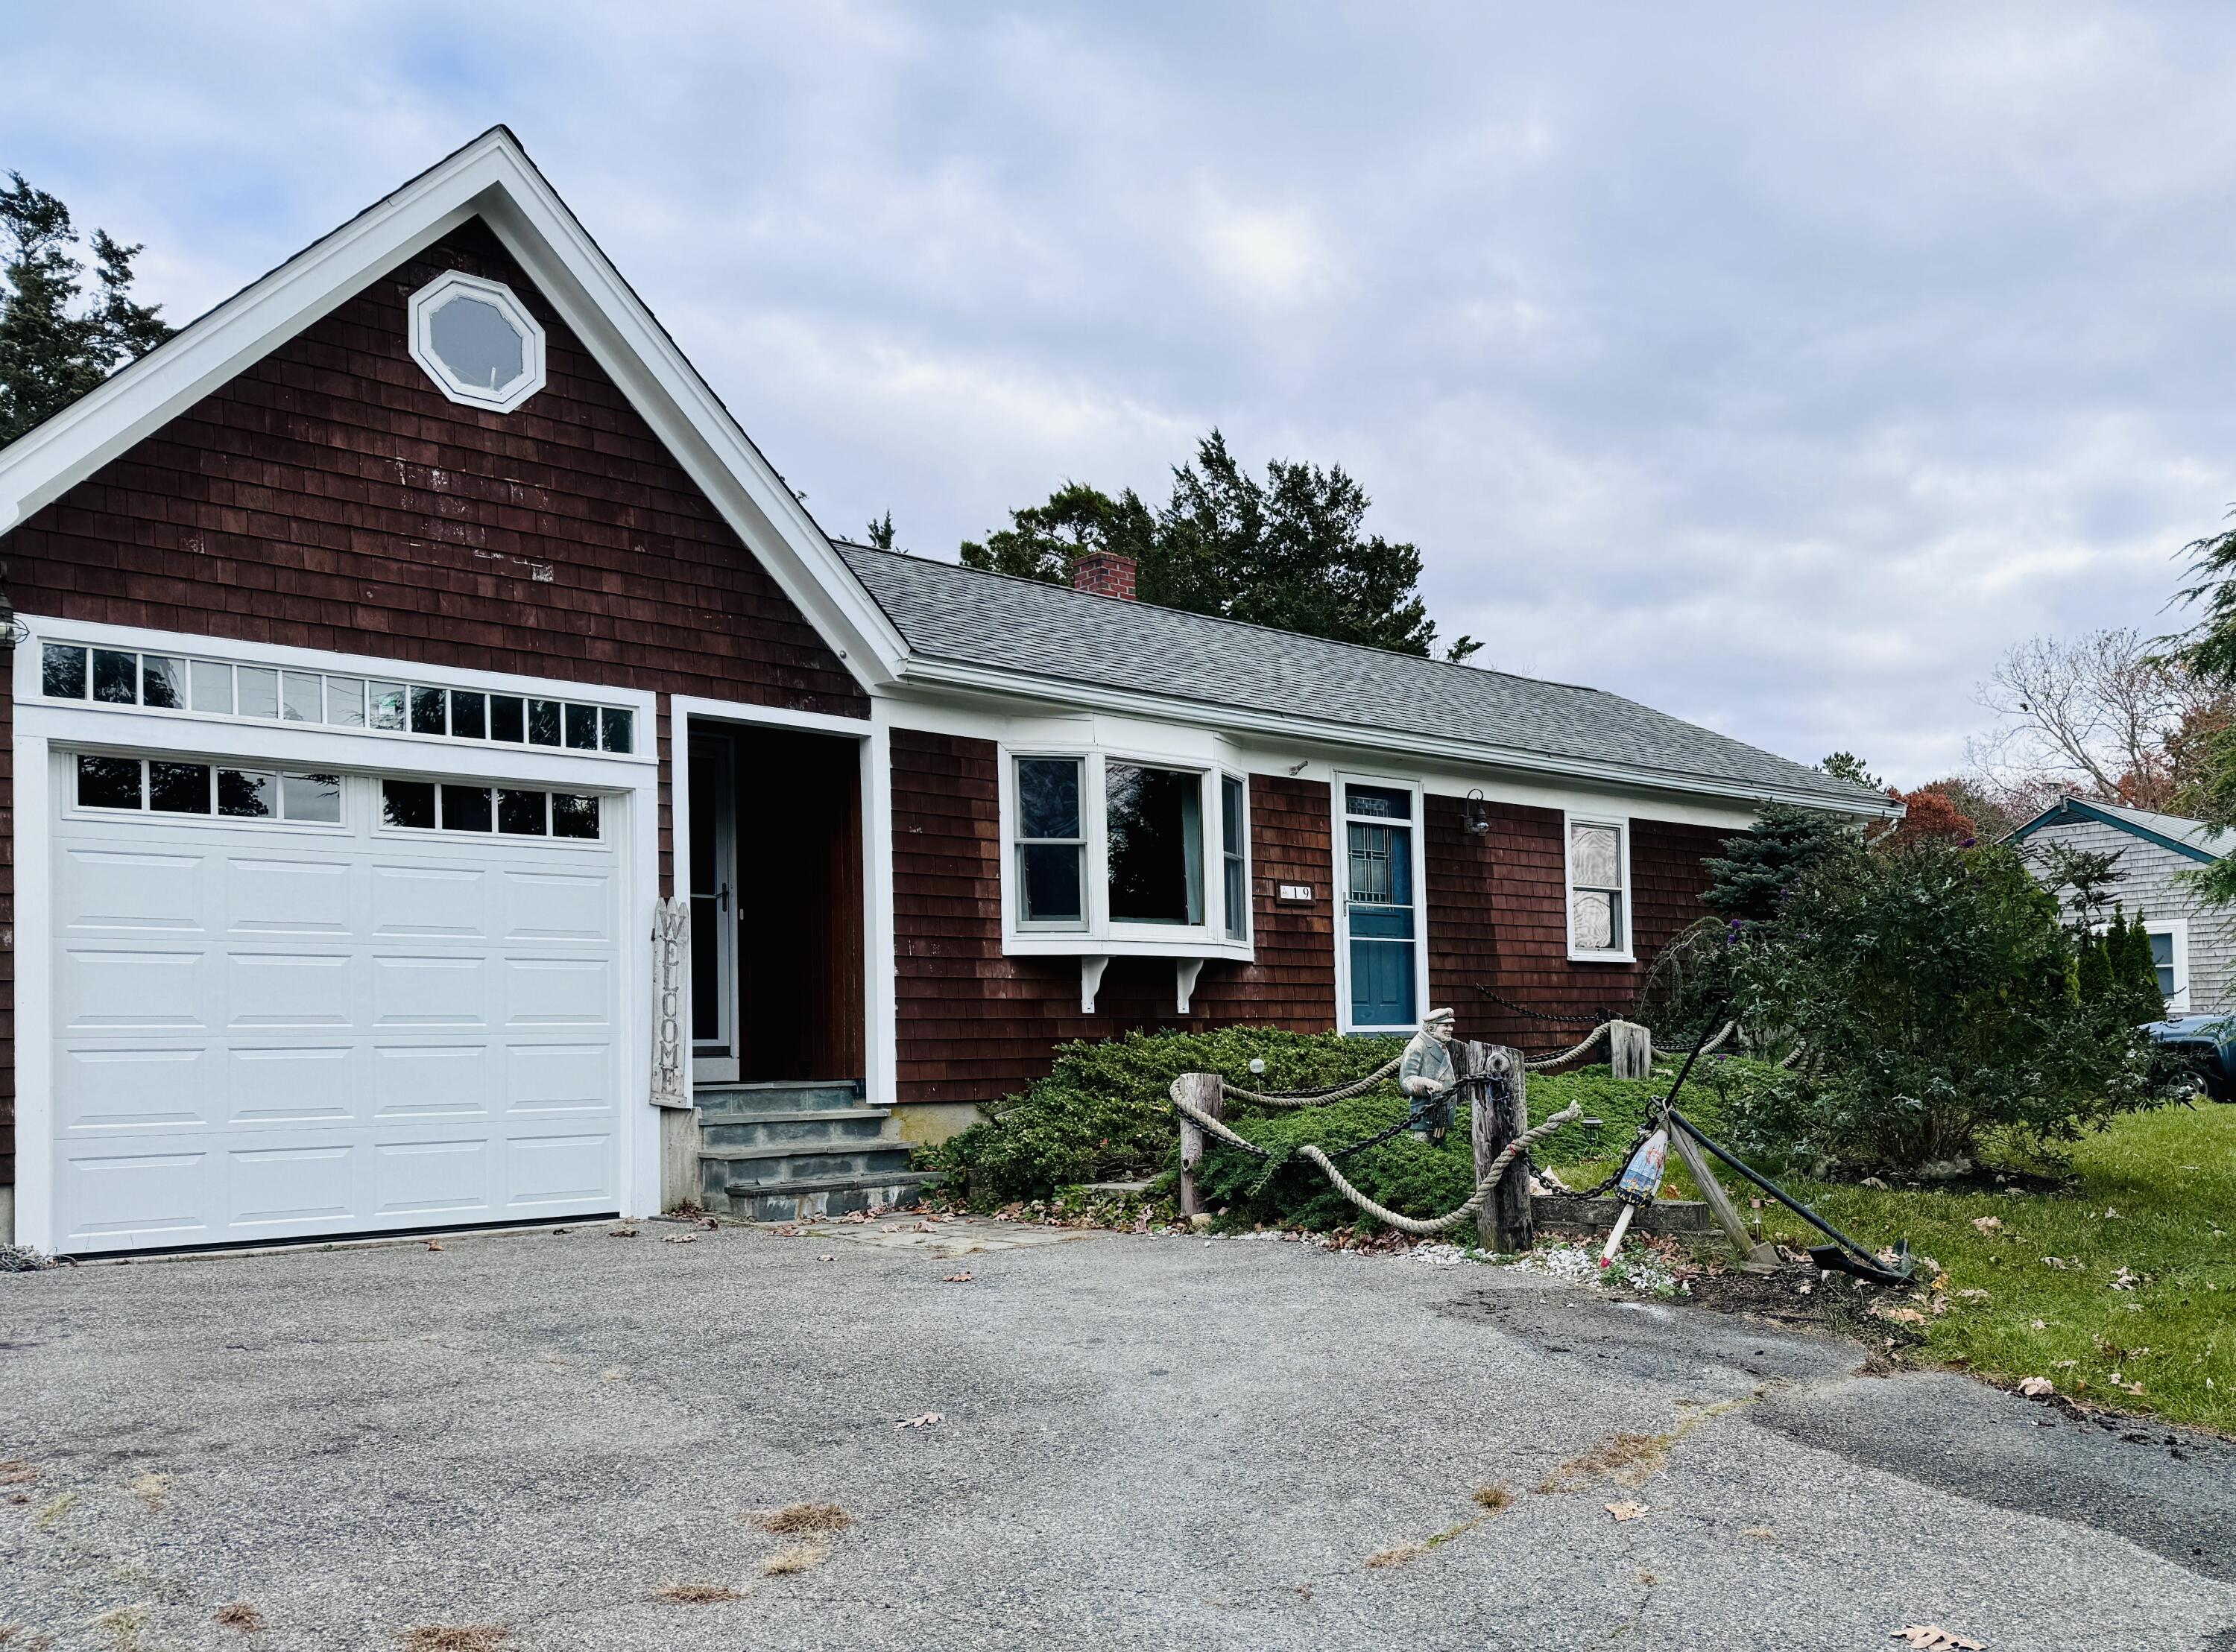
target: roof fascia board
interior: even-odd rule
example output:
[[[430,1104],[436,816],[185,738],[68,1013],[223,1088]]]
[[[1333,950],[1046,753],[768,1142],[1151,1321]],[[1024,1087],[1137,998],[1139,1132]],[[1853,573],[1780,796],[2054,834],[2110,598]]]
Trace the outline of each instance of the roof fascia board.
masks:
[[[900,635],[802,507],[508,133],[495,128],[231,298],[0,453],[0,534],[7,531],[341,304],[398,262],[477,215],[488,221],[789,598],[806,614],[866,687],[890,686],[908,649]]]
[[[1777,802],[1870,818],[1899,818],[1904,810],[1891,799],[1878,808],[1788,788],[1772,787],[1549,756],[1457,738],[1444,739],[1327,722],[1052,679],[918,655],[907,661],[901,676],[904,684],[950,688],[1080,709],[1085,708],[1338,747],[1345,750],[1438,759],[1448,764],[1468,764],[1748,803]]]
[[[2013,840],[2022,840],[2040,829],[2076,816],[2114,829],[2202,864],[2215,864],[2219,857],[2196,846],[2169,836],[2080,799],[2064,799],[2011,833]]]

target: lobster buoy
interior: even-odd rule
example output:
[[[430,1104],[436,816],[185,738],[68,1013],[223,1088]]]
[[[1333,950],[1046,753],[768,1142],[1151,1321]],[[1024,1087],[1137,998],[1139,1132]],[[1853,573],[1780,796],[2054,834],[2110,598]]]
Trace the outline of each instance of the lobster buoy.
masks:
[[[1665,1174],[1668,1142],[1667,1129],[1658,1129],[1635,1150],[1613,1195],[1622,1206],[1598,1262],[1601,1268],[1610,1267],[1636,1211],[1654,1201]]]

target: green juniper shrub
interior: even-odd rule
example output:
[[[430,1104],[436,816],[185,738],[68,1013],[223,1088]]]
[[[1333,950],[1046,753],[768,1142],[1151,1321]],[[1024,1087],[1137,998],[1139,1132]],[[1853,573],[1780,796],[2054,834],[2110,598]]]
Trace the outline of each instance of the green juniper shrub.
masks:
[[[1050,1073],[985,1122],[921,1154],[921,1163],[946,1175],[948,1191],[982,1210],[1022,1200],[1050,1200],[1081,1183],[1154,1177],[1177,1170],[1178,1123],[1167,1093],[1172,1079],[1185,1072],[1217,1072],[1236,1085],[1273,1092],[1330,1090],[1365,1076],[1398,1054],[1401,1041],[1239,1028],[1208,1033],[1134,1033],[1113,1041],[1062,1046]],[[1291,1156],[1307,1141],[1333,1151],[1399,1124],[1409,1106],[1388,1079],[1367,1093],[1321,1107],[1273,1111],[1234,1100],[1228,1120],[1239,1133],[1274,1150],[1272,1163],[1213,1141],[1200,1174],[1208,1203],[1233,1225],[1345,1226],[1362,1219],[1317,1169]],[[1469,1117],[1463,1106],[1445,1144],[1434,1147],[1405,1135],[1341,1161],[1346,1176],[1377,1202],[1413,1216],[1437,1215],[1464,1201],[1474,1186]],[[1602,1124],[1597,1132],[1574,1124],[1542,1143],[1536,1158],[1553,1166],[1626,1150],[1652,1098],[1667,1090],[1669,1077],[1618,1082],[1603,1065],[1530,1078],[1531,1118],[1539,1122],[1575,1100]],[[1707,1127],[1720,1125],[1735,1091],[1759,1085],[1775,1071],[1752,1062],[1709,1058],[1686,1093],[1689,1109]],[[1269,1072],[1253,1078],[1247,1063],[1261,1057]]]
[[[1009,1098],[994,1109],[994,1118],[918,1154],[921,1165],[944,1174],[947,1191],[978,1208],[1051,1196],[1065,1185],[1154,1176],[1176,1165],[1177,1126],[1167,1093],[1172,1079],[1187,1072],[1216,1072],[1231,1083],[1266,1092],[1330,1090],[1365,1076],[1398,1054],[1403,1040],[1292,1033],[1272,1029],[1242,1027],[1205,1032],[1135,1032],[1108,1041],[1082,1041],[1058,1046],[1051,1071],[1021,1096]],[[1253,1078],[1248,1067],[1253,1058],[1264,1059],[1267,1071]]]
[[[1245,1106],[1231,1109],[1228,1122],[1241,1136],[1274,1151],[1270,1163],[1214,1141],[1208,1147],[1199,1180],[1207,1203],[1232,1225],[1261,1224],[1316,1229],[1371,1223],[1331,1185],[1319,1168],[1292,1156],[1305,1143],[1316,1143],[1333,1155],[1343,1146],[1378,1134],[1405,1118],[1409,1109],[1392,1085],[1368,1094],[1323,1107],[1275,1112]],[[1600,1125],[1571,1124],[1542,1139],[1532,1152],[1536,1164],[1557,1167],[1626,1155],[1654,1099],[1667,1092],[1674,1072],[1667,1067],[1653,1079],[1618,1080],[1602,1065],[1531,1076],[1528,1086],[1531,1123],[1540,1123],[1575,1101]],[[1435,1147],[1408,1134],[1337,1161],[1348,1179],[1371,1198],[1390,1209],[1419,1218],[1441,1215],[1467,1200],[1475,1185],[1470,1110],[1462,1105],[1444,1144]],[[1721,1128],[1732,1096],[1769,1081],[1778,1070],[1753,1061],[1710,1056],[1699,1064],[1680,1100],[1687,1115],[1713,1134]],[[1455,1235],[1462,1243],[1472,1238],[1470,1229]]]

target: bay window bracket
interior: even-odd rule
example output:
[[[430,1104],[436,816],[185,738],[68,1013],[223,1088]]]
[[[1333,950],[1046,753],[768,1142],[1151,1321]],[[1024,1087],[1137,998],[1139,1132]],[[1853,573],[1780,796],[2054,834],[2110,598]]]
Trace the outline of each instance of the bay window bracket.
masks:
[[[1179,958],[1175,961],[1177,1013],[1182,1015],[1189,1014],[1192,997],[1205,961],[1202,958]]]
[[[1110,960],[1108,955],[1082,955],[1080,959],[1082,1013],[1093,1014],[1101,983]]]

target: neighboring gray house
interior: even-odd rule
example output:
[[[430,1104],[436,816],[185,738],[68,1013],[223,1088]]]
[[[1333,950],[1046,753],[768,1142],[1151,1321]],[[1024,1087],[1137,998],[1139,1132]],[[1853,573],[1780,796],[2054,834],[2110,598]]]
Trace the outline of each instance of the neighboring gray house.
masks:
[[[2236,910],[2206,907],[2179,874],[2216,862],[2236,849],[2236,835],[2182,817],[2066,796],[2018,829],[2009,841],[2022,848],[2054,842],[2080,850],[2117,853],[2120,877],[2113,896],[2125,912],[2141,914],[2151,938],[2160,984],[2172,1014],[2224,1013],[2236,1003]]]

